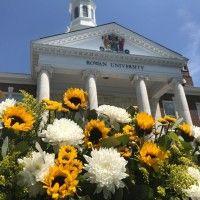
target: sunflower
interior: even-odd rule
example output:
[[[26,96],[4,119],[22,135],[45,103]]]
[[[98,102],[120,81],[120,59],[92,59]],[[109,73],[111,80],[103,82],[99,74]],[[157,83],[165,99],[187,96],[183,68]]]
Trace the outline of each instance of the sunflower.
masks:
[[[138,130],[139,134],[141,134],[142,137],[144,133],[148,133],[147,134],[151,132],[154,126],[155,122],[155,121],[152,116],[144,112],[140,112],[142,113],[138,113],[135,120],[136,120],[136,126]]]
[[[180,125],[179,124],[178,130],[179,130],[182,137],[187,141],[192,141],[194,137],[193,136],[192,132],[192,128],[189,124],[185,123],[184,123]]]
[[[135,131],[135,128],[129,125],[125,125],[123,128],[123,133],[129,136],[129,138],[131,141],[135,141],[139,139],[138,138]]]
[[[88,147],[97,147],[99,146],[99,142],[103,139],[106,138],[110,130],[110,128],[107,128],[104,122],[105,121],[97,120],[92,120],[86,124],[84,132],[85,138],[84,140]]]
[[[87,106],[87,93],[82,90],[83,89],[75,88],[71,88],[67,90],[64,94],[63,100],[65,105],[70,109],[73,110],[79,110],[80,108],[85,109]]]
[[[12,129],[15,131],[22,131],[26,132],[31,130],[33,127],[33,123],[34,125],[35,120],[32,113],[28,112],[23,106],[15,106],[7,108],[3,114],[2,119],[3,123],[6,128]]]
[[[50,168],[49,171],[48,175],[45,177],[44,182],[44,188],[47,189],[47,194],[53,198],[51,199],[58,199],[65,198],[71,196],[73,196],[76,191],[76,188],[78,184],[78,180],[75,179],[70,173],[67,169],[61,166],[54,166]]]
[[[45,106],[46,111],[47,110],[54,111],[65,112],[69,111],[69,110],[63,107],[62,104],[62,103],[55,101],[50,100],[48,99],[44,99],[43,102]]]
[[[118,150],[121,156],[125,158],[130,158],[132,154],[132,152],[131,148],[123,147],[119,147]]]
[[[157,120],[157,121],[162,124],[168,124],[168,121],[163,117],[162,117]]]
[[[67,168],[69,170],[70,174],[73,178],[76,178],[79,174],[80,173],[82,172],[83,166],[82,162],[80,160],[76,159],[72,160],[69,164],[70,165],[66,165],[65,168]]]
[[[175,123],[177,119],[176,118],[169,115],[165,115],[167,116],[164,116],[164,119],[169,123]]]
[[[169,153],[161,150],[157,145],[152,142],[145,142],[140,150],[140,161],[144,163],[153,168],[154,168],[155,171],[159,164],[169,157]]]
[[[59,149],[58,157],[56,161],[57,164],[59,165],[63,165],[70,164],[73,160],[74,159],[77,157],[77,150],[72,146],[66,145],[68,146],[64,146]]]

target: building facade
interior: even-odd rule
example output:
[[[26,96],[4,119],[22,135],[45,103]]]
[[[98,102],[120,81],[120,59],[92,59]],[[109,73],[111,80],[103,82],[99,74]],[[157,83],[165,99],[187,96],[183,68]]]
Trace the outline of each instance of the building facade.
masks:
[[[42,38],[32,42],[31,47],[31,74],[28,75],[22,74],[0,73],[0,90],[11,97],[20,98],[19,90],[23,89],[36,96],[40,100],[47,98],[58,100],[62,98],[62,94],[66,88],[75,87],[86,88],[89,95],[90,109],[94,109],[103,104],[108,104],[125,107],[132,105],[138,105],[140,110],[151,114],[157,118],[166,114],[173,115],[184,118],[188,123],[200,126],[200,88],[193,86],[193,82],[188,69],[188,59],[178,53],[171,50],[153,41],[114,22],[97,26],[95,15],[96,6],[93,0],[71,0],[69,10],[71,17],[71,23],[69,28],[66,33]]]

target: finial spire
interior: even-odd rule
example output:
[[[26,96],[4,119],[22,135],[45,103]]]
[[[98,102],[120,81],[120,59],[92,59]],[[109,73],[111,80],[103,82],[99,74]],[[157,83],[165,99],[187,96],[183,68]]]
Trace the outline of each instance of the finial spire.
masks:
[[[95,16],[96,6],[93,0],[70,0],[70,4],[69,9],[71,19],[70,30],[70,31],[74,31],[90,27],[92,27],[96,26],[96,18]]]

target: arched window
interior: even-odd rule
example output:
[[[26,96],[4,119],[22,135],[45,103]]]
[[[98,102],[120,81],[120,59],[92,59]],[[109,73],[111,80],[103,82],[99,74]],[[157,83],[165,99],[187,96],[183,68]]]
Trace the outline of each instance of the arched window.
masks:
[[[83,7],[83,17],[88,17],[88,8],[85,4]]]
[[[74,17],[75,19],[79,17],[79,7],[76,7],[74,11]]]

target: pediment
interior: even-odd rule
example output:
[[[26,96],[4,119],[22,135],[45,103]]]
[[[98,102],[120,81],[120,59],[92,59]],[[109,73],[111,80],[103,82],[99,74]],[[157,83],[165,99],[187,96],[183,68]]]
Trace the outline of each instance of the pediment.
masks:
[[[135,55],[148,56],[166,58],[170,58],[184,60],[188,60],[178,53],[171,50],[136,33],[115,23],[107,24],[95,27],[77,31],[62,34],[54,36],[47,37],[33,42],[34,44],[38,44],[56,46],[76,48],[83,49],[98,51],[104,51],[118,53],[123,53]]]

